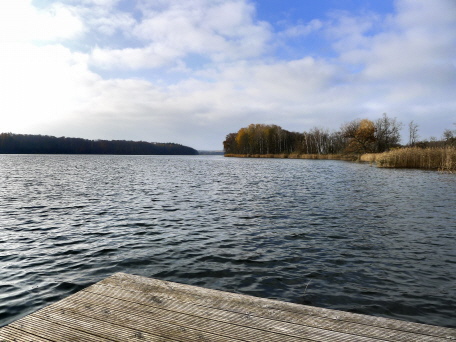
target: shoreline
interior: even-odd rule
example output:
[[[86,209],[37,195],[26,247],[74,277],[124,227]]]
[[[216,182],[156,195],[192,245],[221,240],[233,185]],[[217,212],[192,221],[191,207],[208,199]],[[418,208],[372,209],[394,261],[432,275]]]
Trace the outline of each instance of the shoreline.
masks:
[[[336,160],[355,161],[359,160],[359,156],[357,155],[328,154],[308,154],[288,153],[290,154],[284,153],[279,154],[224,154],[224,157],[245,158],[258,158],[281,159],[303,159],[326,160]]]
[[[352,154],[348,155],[344,154],[301,154],[297,153],[267,154],[224,154],[224,157],[249,158],[262,158],[295,159],[333,160],[339,160],[374,164],[378,167],[387,168],[402,168],[428,170],[432,170],[449,173],[456,173],[456,148],[451,146],[440,148],[429,148],[407,147],[392,150],[387,152],[379,153]]]

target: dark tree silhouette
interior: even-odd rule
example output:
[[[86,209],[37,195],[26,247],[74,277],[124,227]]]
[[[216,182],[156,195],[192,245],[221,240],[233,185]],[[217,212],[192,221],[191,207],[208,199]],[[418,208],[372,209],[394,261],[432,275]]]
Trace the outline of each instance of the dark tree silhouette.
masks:
[[[152,143],[141,141],[109,140],[90,140],[78,138],[58,137],[38,135],[29,135],[6,133],[0,133],[0,153],[5,154],[105,154],[128,155],[197,155],[198,153],[195,149],[175,143]]]

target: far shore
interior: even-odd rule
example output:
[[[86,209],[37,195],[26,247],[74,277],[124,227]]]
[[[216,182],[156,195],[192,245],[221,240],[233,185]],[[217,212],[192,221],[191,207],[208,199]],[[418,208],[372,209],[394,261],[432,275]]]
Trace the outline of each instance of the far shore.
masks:
[[[369,162],[379,167],[392,168],[406,168],[435,170],[452,173],[456,173],[456,147],[451,147],[433,148],[427,148],[409,147],[394,149],[390,151],[381,153],[349,154],[301,154],[297,153],[267,154],[225,154],[224,157],[251,158],[277,158],[300,159],[342,160],[349,161]]]
[[[277,158],[282,159],[286,158],[291,159],[312,159],[333,160],[340,160],[355,161],[359,159],[359,156],[355,155],[331,154],[304,154],[290,153],[288,154],[284,153],[279,154],[224,154],[225,157],[246,158]]]

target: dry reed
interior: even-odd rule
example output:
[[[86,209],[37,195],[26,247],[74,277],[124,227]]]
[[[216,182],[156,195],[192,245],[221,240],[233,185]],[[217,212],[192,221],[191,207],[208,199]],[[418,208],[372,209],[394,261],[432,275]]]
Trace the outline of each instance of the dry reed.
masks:
[[[362,162],[367,162],[372,163],[376,162],[376,158],[381,154],[377,153],[366,153],[361,155],[359,160]]]
[[[301,154],[297,153],[283,154],[225,154],[226,157],[251,158],[278,158],[301,159],[323,159],[355,161],[357,160],[365,162],[375,163],[378,167],[393,168],[411,168],[436,170],[453,173],[456,172],[456,147],[429,148],[409,147],[407,148],[401,148],[382,153],[374,153],[364,154],[359,157],[355,155],[331,154]]]
[[[456,172],[456,147],[430,148],[426,148],[424,149],[416,147],[410,147],[408,148],[402,148],[379,154],[374,158],[378,167],[399,168],[414,168],[434,170],[438,170],[448,172]]]

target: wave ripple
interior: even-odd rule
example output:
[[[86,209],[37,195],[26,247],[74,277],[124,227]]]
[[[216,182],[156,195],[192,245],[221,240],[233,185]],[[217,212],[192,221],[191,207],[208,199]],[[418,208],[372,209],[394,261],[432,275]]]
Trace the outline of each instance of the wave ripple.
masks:
[[[456,327],[454,311],[456,304],[456,251],[453,246],[456,236],[455,198],[456,178],[452,175],[411,170],[388,170],[339,161],[240,159],[205,156],[78,156],[2,155],[0,159],[0,309],[0,326],[8,323],[119,271],[212,288],[348,311],[452,327]]]

